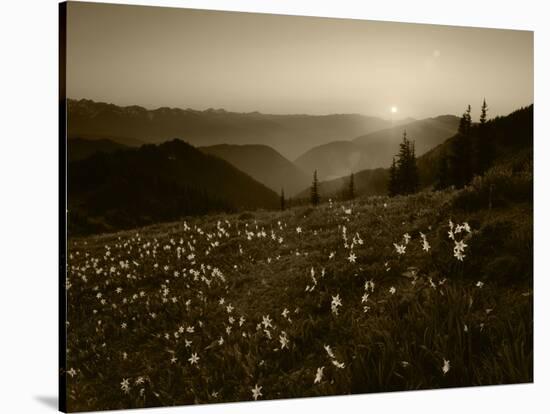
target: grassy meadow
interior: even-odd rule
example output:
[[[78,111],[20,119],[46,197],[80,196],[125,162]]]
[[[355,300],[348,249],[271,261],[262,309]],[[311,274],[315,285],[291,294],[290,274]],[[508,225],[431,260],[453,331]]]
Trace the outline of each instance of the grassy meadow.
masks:
[[[326,201],[316,207],[301,206],[278,212],[260,211],[202,216],[128,231],[69,239],[67,353],[68,410],[75,411],[253,400],[533,382],[533,268],[532,175],[497,168],[461,191],[426,192],[410,196],[358,198],[352,201]]]

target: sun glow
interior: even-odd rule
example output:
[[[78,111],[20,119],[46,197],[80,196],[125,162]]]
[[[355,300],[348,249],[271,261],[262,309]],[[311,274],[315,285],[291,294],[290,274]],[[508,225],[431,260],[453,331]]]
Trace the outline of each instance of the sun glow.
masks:
[[[391,110],[391,113],[397,113],[398,109],[396,106],[392,106],[390,110]]]

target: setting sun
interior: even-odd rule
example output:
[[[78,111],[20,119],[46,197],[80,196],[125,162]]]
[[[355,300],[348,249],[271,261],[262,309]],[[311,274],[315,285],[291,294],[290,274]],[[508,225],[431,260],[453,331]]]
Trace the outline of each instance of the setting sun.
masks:
[[[392,106],[391,109],[391,113],[397,113],[398,109],[396,106]]]

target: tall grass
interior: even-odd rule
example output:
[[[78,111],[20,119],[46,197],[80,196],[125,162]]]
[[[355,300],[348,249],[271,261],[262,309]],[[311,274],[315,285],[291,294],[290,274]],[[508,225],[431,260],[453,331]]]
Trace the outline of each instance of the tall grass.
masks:
[[[118,233],[71,239],[69,251],[68,287],[68,368],[69,410],[74,411],[252,400],[252,387],[261,386],[262,398],[281,398],[529,382],[533,380],[532,237],[532,206],[524,196],[504,195],[508,203],[484,205],[488,181],[500,196],[511,184],[499,186],[502,175],[497,172],[462,192],[450,191],[396,198],[378,197],[343,203],[325,203],[314,209],[303,205],[283,212],[257,212],[238,215],[216,215]],[[453,256],[454,242],[448,237],[449,222],[471,224],[471,234],[456,234],[467,241],[463,262]],[[404,243],[405,232],[411,237],[404,254],[397,254],[394,244]],[[331,302],[337,294],[343,303],[336,315],[331,308]],[[431,249],[423,250],[419,233],[425,234]],[[477,208],[464,209],[462,203],[480,200]],[[318,368],[323,367],[323,378],[314,384]],[[195,352],[201,358],[196,365],[188,360]],[[288,345],[282,348],[281,337],[288,338]],[[120,386],[127,379],[129,390]],[[334,356],[324,349],[328,344]],[[353,251],[355,262],[348,259]]]

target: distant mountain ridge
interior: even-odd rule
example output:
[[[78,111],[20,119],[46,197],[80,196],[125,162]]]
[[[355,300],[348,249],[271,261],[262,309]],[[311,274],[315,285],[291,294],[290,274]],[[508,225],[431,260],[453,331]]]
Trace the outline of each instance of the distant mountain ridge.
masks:
[[[79,138],[74,138],[69,141],[67,147],[68,162],[85,159],[99,152],[110,153],[119,150],[128,149],[129,147],[109,139],[97,139],[95,140]]]
[[[311,177],[271,147],[264,145],[235,145],[223,144],[219,145],[198,148],[202,151],[223,159],[276,192],[284,190],[287,197],[293,195],[307,186],[311,180]]]
[[[68,136],[85,138],[89,137],[100,138],[123,137],[150,143],[157,143],[176,138],[183,139],[195,146],[208,146],[220,144],[249,144],[268,145],[288,158],[293,159],[313,147],[336,140],[350,140],[356,137],[390,127],[392,121],[356,114],[306,115],[282,115],[264,114],[257,112],[239,113],[216,109],[201,111],[191,109],[161,108],[150,110],[136,105],[124,107],[85,99],[77,100],[69,99],[67,103],[68,113]]]
[[[409,123],[396,125],[392,127],[357,137],[350,141],[337,141],[325,144],[311,149],[296,159],[295,163],[305,171],[310,172],[317,170],[319,177],[324,180],[340,177],[365,169],[384,168],[389,166],[405,131],[410,139],[415,141],[415,148],[417,156],[423,154],[441,143],[446,139],[455,134],[459,121],[458,117],[451,115],[444,115],[439,117],[416,120]]]
[[[184,216],[203,214],[213,211],[238,211],[242,209],[271,209],[279,207],[279,198],[276,193],[222,159],[206,154],[179,139],[157,145],[148,144],[136,149],[130,149],[108,153],[100,152],[85,159],[68,163],[69,229],[74,234],[84,234],[92,232],[111,231],[178,219]]]
[[[505,116],[500,116],[489,120],[487,124],[489,132],[495,141],[496,148],[496,154],[495,164],[503,163],[517,156],[519,158],[532,157],[533,145],[533,105],[519,109]],[[457,138],[455,134],[417,158],[417,164],[421,188],[429,188],[436,183],[439,158],[444,154],[449,154],[453,140]],[[359,171],[354,174],[354,182],[358,195],[387,195],[389,168],[379,168],[377,169],[367,169]],[[336,179],[319,182],[319,193],[325,197],[338,197],[350,178],[342,177]],[[298,196],[302,198],[307,198],[309,189],[305,188]],[[474,128],[478,127],[474,123]]]
[[[285,158],[271,147],[263,145],[237,145],[221,144],[213,146],[197,148],[203,152],[224,160],[277,193],[283,190],[286,197],[291,197],[308,185],[312,178],[293,163]],[[121,150],[127,150],[133,147],[118,143],[112,139],[93,139],[73,138],[68,141],[67,152],[69,162],[82,160],[90,157],[97,153],[110,153]]]

